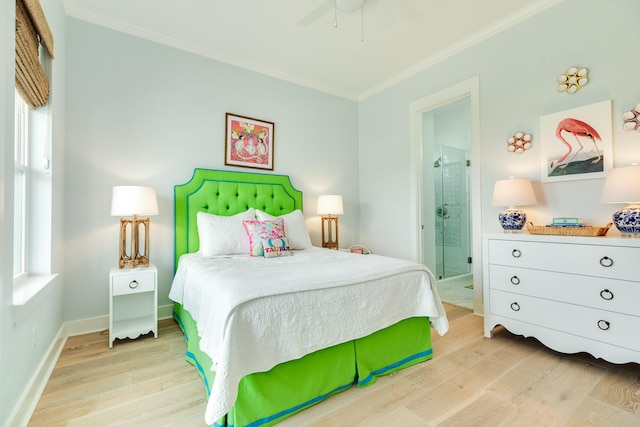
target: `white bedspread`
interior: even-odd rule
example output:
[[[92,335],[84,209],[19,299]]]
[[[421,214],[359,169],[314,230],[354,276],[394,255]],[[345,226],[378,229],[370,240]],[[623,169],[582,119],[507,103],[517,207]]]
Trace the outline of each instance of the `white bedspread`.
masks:
[[[202,350],[213,360],[216,373],[204,420],[211,424],[229,411],[235,402],[240,379],[250,373],[267,371],[277,364],[298,358],[317,350],[365,336],[409,317],[428,316],[437,332],[442,335],[448,330],[448,320],[435,286],[433,275],[425,266],[404,260],[374,255],[360,255],[318,248],[294,252],[294,256],[275,258],[251,257],[243,255],[207,258],[197,254],[188,254],[181,257],[169,296],[172,300],[182,304],[197,322]]]

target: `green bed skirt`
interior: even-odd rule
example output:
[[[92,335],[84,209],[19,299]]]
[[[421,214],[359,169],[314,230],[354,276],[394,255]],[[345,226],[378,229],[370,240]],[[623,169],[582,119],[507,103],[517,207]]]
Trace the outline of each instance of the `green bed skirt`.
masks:
[[[214,423],[215,427],[270,426],[282,421],[294,414],[356,384],[361,387],[373,384],[379,376],[390,374],[407,367],[432,358],[432,353],[429,318],[417,317],[404,320],[368,336],[314,352],[301,358],[277,365],[269,371],[251,374],[241,380],[235,405],[226,416]],[[187,346],[186,359],[196,367],[203,380],[208,397],[215,375],[211,369],[212,360],[200,350],[196,325],[188,311],[176,302],[173,315],[184,333]]]

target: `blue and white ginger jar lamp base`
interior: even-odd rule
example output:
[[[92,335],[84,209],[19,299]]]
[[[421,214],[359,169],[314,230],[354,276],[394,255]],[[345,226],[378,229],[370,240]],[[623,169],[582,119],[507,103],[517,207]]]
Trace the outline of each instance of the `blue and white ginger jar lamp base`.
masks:
[[[498,217],[500,224],[505,232],[520,232],[523,228],[526,222],[526,212],[513,208],[509,208],[501,212]]]
[[[614,224],[623,237],[636,237],[640,238],[640,205],[630,205],[615,212],[612,217]]]

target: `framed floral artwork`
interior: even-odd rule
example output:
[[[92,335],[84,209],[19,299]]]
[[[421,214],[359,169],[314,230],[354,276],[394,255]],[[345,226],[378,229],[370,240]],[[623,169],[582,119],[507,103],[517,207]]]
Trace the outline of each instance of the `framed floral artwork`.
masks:
[[[612,119],[611,100],[608,100],[542,116],[540,120],[542,155],[542,182],[548,182],[598,178],[604,178],[613,164],[612,153]]]
[[[228,113],[226,114],[225,166],[226,165],[273,170],[274,123]]]

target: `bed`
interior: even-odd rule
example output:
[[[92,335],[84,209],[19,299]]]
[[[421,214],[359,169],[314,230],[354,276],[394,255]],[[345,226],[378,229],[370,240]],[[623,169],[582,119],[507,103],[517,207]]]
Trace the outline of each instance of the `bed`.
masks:
[[[205,421],[216,426],[270,426],[351,386],[363,387],[374,384],[377,378],[432,358],[431,325],[442,335],[448,330],[448,322],[430,271],[422,265],[388,257],[365,255],[312,247],[302,215],[302,193],[293,187],[288,176],[271,174],[196,169],[189,182],[175,186],[175,274],[169,297],[174,301],[174,317],[183,331],[187,345],[186,359],[195,366],[203,380],[208,397]],[[276,254],[268,252],[272,241],[281,242]],[[247,234],[236,239],[240,219]],[[233,250],[242,244],[242,250]]]

